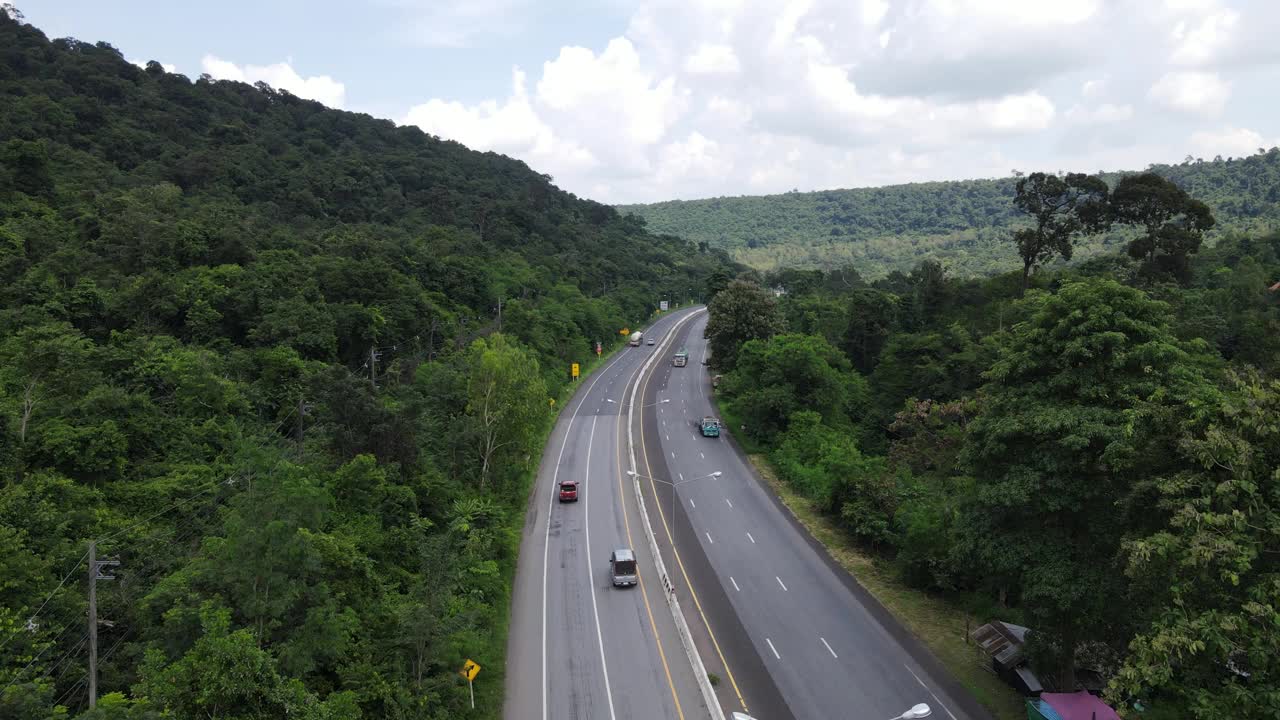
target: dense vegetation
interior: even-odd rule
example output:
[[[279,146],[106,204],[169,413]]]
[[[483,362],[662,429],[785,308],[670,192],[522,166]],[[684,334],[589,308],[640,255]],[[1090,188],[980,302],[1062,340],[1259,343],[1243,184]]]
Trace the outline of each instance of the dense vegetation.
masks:
[[[1217,244],[1167,264],[1205,219],[1194,201],[1147,177],[1134,186],[1090,189],[1106,216],[1122,224],[1136,206],[1168,201],[1186,210],[1186,219],[1158,225],[1155,236],[1173,254],[1150,256],[1143,231],[1133,234],[1129,251],[1031,275],[1026,293],[1020,269],[984,280],[951,277],[933,260],[869,283],[852,270],[786,270],[715,284],[707,335],[721,372],[721,409],[767,452],[781,479],[815,502],[851,539],[890,562],[904,581],[999,619],[1030,626],[1033,664],[1047,684],[1067,690],[1099,674],[1114,705],[1143,718],[1272,718],[1280,714],[1280,285],[1280,234],[1227,234]]]
[[[879,278],[894,270],[907,272],[925,258],[941,261],[955,276],[975,276],[1007,271],[1018,266],[1017,254],[1004,240],[1025,223],[1011,203],[1018,177],[991,180],[921,183],[888,187],[667,202],[619,207],[622,212],[639,214],[655,231],[676,234],[707,246],[728,250],[735,258],[761,270],[794,267],[830,268],[853,262],[867,278]],[[1261,150],[1245,158],[1203,160],[1189,157],[1179,165],[1153,165],[1148,169],[1168,179],[1209,206],[1218,220],[1218,232],[1210,237],[1211,242],[1227,232],[1258,232],[1280,224],[1280,149]],[[1124,232],[1107,232],[1090,237],[1075,248],[1078,258],[1094,257],[1128,241]],[[1097,176],[1113,186],[1120,178],[1116,174],[1102,173]]]
[[[723,256],[648,233],[610,208],[563,193],[523,164],[357,114],[334,111],[271,88],[168,74],[156,63],[138,69],[110,45],[54,40],[0,12],[0,717],[17,720],[69,717],[86,708],[86,548],[120,563],[97,587],[101,703],[88,717],[273,718],[402,718],[495,717],[501,702],[508,595],[529,476],[571,364],[594,358],[593,341],[613,347],[621,326],[646,319],[659,296],[685,297],[709,275],[735,271]],[[468,656],[482,665],[474,714],[456,672]]]

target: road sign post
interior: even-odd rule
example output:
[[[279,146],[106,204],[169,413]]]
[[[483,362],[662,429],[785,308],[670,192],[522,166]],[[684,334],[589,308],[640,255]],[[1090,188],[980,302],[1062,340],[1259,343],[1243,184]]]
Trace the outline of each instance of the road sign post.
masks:
[[[481,669],[481,667],[471,659],[466,659],[463,667],[458,673],[466,678],[468,682],[471,702],[471,708],[475,709],[474,698],[474,694],[473,681]]]
[[[571,374],[573,379],[578,379],[580,372],[580,367],[578,363],[571,363]]]

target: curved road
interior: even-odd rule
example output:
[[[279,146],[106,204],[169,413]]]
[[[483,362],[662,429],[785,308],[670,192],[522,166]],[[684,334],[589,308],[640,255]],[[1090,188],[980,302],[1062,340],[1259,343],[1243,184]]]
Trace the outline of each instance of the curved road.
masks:
[[[696,609],[685,609],[709,670],[729,676],[717,692],[726,711],[746,709],[760,720],[839,718],[878,720],[895,717],[919,701],[930,704],[934,717],[952,720],[988,720],[989,714],[950,677],[931,654],[835,563],[763,486],[746,460],[727,439],[702,438],[694,423],[704,415],[714,415],[708,370],[701,363],[707,351],[702,335],[707,319],[704,313],[680,328],[673,345],[690,351],[689,365],[680,369],[662,362],[640,388],[641,402],[651,406],[640,421],[636,441],[646,503],[679,593],[697,595]],[[670,555],[672,534],[679,555]]]
[[[580,381],[581,387],[561,414],[543,454],[525,522],[513,593],[506,673],[504,716],[508,720],[605,720],[663,718],[704,720],[709,717],[679,638],[641,526],[631,478],[625,475],[627,397],[644,361],[657,352],[670,352],[662,337],[697,310],[687,309],[662,317],[645,335],[659,339],[657,346],[625,347],[602,368]],[[635,551],[641,572],[640,587],[617,589],[610,584],[608,563],[611,550],[628,546]],[[561,478],[579,481],[579,502],[563,504],[557,502],[556,487]]]

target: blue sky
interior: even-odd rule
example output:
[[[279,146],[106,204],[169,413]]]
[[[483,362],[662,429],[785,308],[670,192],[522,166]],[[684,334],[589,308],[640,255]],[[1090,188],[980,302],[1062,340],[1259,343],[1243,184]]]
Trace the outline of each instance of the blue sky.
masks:
[[[1268,33],[1280,24],[1280,4],[1271,0],[739,0],[604,0],[592,4],[545,0],[384,0],[329,2],[227,0],[216,4],[28,0],[15,3],[30,21],[51,36],[110,42],[132,61],[157,60],[192,78],[205,71],[221,79],[263,81],[330,105],[392,119],[466,144],[519,157],[568,190],[606,202],[634,202],[1008,175],[1009,171],[1134,169],[1191,156],[1237,156],[1280,144],[1280,120],[1272,94],[1280,82],[1280,45]]]

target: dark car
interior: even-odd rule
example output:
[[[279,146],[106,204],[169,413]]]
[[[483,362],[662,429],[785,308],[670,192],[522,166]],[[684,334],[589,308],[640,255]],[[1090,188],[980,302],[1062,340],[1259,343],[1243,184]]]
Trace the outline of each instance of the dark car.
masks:
[[[578,483],[573,480],[560,481],[559,488],[559,492],[558,496],[560,502],[576,502],[578,499]]]

